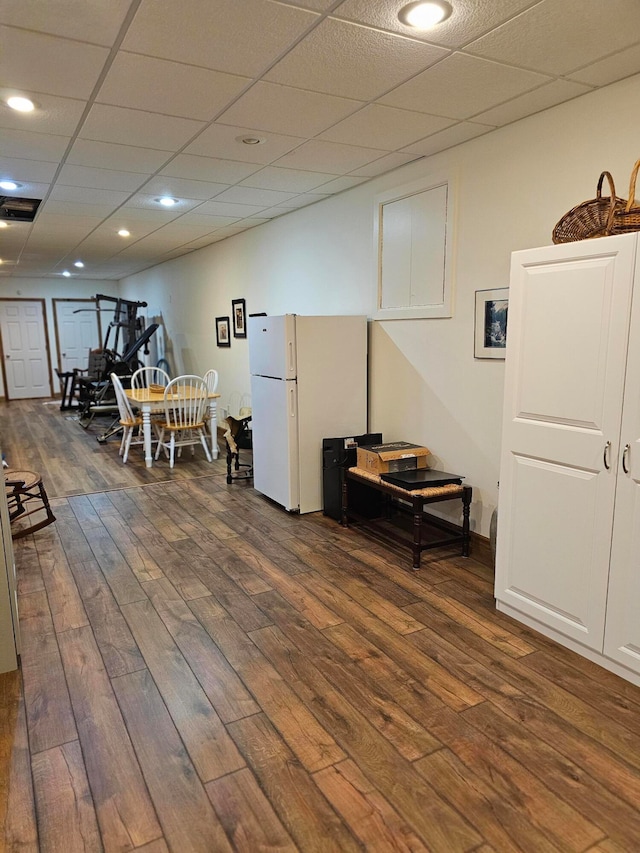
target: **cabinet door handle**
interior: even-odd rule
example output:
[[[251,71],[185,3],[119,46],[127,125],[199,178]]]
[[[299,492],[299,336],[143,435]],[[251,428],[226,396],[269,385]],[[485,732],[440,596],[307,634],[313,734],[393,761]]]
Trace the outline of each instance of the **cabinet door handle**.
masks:
[[[603,457],[603,461],[605,469],[610,470],[610,456],[611,442],[607,441],[604,448]]]
[[[628,442],[625,446],[622,457],[622,465],[624,473],[627,474],[630,472],[627,466],[627,462],[629,457],[630,449],[630,445]]]

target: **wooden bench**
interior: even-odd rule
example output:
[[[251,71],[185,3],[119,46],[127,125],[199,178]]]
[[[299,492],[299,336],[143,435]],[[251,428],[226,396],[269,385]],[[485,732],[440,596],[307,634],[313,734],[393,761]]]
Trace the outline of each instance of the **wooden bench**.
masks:
[[[462,556],[469,556],[470,532],[469,521],[472,490],[470,486],[451,484],[414,490],[410,491],[385,481],[376,475],[355,467],[345,470],[342,486],[342,525],[347,527],[352,518],[369,527],[376,533],[382,537],[411,547],[414,571],[419,569],[422,551],[460,543]],[[413,517],[412,538],[392,530],[387,526],[383,531],[380,526],[380,517],[372,519],[355,512],[349,505],[349,481],[362,484],[386,496],[386,514],[381,517],[387,520],[391,517],[391,504],[396,501],[409,506]],[[428,504],[450,500],[460,500],[462,504],[462,525],[458,526],[425,513],[423,508]],[[425,524],[448,534],[443,538],[424,540]]]

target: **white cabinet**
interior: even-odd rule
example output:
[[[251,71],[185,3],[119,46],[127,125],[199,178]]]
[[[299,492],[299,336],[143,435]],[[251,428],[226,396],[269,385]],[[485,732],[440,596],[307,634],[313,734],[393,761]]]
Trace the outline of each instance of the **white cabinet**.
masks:
[[[0,673],[16,669],[18,665],[19,641],[19,632],[14,555],[6,496],[4,489],[0,495]],[[4,473],[0,467],[0,476],[4,477]]]
[[[640,275],[638,233],[513,253],[511,269],[495,588],[497,607],[629,679],[640,684],[640,506]]]

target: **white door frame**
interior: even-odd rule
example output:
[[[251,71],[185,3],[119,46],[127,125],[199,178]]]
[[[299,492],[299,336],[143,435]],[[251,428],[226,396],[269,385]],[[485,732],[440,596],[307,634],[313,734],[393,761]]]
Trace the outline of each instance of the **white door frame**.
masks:
[[[44,330],[47,367],[51,394],[53,395],[53,377],[51,361],[51,353],[46,308],[46,300],[42,298],[12,297],[0,297],[0,303],[12,302],[35,303],[39,303],[42,310],[42,317]],[[0,358],[5,398],[6,402],[10,400],[5,366],[4,349],[4,343],[2,339],[2,332],[0,328]]]

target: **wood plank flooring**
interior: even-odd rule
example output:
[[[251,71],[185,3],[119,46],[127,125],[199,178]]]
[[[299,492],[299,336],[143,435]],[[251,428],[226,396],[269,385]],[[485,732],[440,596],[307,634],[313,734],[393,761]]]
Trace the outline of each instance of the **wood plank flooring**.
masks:
[[[640,851],[640,690],[495,611],[490,570],[472,557],[466,560],[449,551],[428,552],[419,573],[410,572],[407,550],[395,552],[318,514],[291,517],[242,482],[227,486],[223,461],[207,464],[201,453],[147,469],[135,448],[129,464],[121,465],[116,437],[98,445],[99,425],[87,432],[53,406],[31,401],[0,405],[0,436],[10,465],[40,470],[53,501],[56,523],[15,543],[23,645],[20,672],[0,676],[0,849],[11,851],[143,851],[150,853],[293,851],[398,851],[570,853]]]

